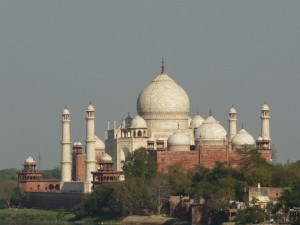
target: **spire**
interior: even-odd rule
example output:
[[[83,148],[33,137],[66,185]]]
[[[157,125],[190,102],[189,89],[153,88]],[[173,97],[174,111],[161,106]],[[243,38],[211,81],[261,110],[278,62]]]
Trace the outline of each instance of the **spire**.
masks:
[[[165,68],[164,63],[164,59],[162,58],[161,72],[162,73],[166,72],[164,70]]]

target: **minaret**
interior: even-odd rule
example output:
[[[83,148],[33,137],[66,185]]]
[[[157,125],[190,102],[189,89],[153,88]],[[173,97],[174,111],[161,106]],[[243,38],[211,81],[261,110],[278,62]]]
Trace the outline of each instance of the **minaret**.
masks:
[[[93,180],[93,176],[91,172],[95,171],[96,169],[95,150],[95,117],[94,113],[95,113],[94,107],[92,107],[91,102],[86,111],[87,112],[86,121],[86,176],[85,181],[90,183],[90,186]]]
[[[70,130],[70,122],[71,122],[70,118],[70,114],[69,110],[65,107],[62,117],[62,139],[61,146],[62,144],[61,164],[61,180],[62,182],[66,182],[71,181],[71,168],[72,164],[71,159],[71,149]]]
[[[231,142],[231,139],[236,135],[237,131],[237,113],[234,107],[232,106],[229,111],[229,120],[228,118],[229,124],[229,142]]]
[[[263,140],[270,140],[270,130],[269,126],[270,116],[270,111],[269,106],[265,103],[262,107],[261,124],[261,136]]]

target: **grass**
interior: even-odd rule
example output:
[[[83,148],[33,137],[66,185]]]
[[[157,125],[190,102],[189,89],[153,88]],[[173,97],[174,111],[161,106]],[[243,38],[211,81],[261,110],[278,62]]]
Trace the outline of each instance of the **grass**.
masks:
[[[1,209],[0,212],[0,220],[5,220],[26,221],[67,221],[71,220],[74,216],[72,213],[63,211],[55,211],[36,209]]]

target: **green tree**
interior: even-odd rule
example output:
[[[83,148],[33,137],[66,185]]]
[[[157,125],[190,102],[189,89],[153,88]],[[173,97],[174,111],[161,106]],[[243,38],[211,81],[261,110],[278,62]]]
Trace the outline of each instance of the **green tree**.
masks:
[[[154,203],[155,208],[156,206],[156,212],[159,216],[161,213],[161,209],[164,203],[167,203],[170,195],[170,188],[165,178],[166,177],[161,175],[157,177],[152,181],[152,196]]]
[[[268,214],[262,209],[253,207],[249,207],[244,210],[238,212],[235,220],[237,224],[243,224],[254,223],[256,224],[264,221],[268,218]]]
[[[18,189],[18,185],[16,181],[12,180],[7,180],[9,181],[2,181],[0,185],[0,201],[5,207],[10,208],[11,206],[11,201],[12,197],[16,192]]]
[[[282,199],[285,203],[286,206],[290,208],[293,207],[300,207],[300,180],[296,180],[292,185],[290,189],[286,189],[283,194]]]
[[[189,195],[191,192],[191,179],[180,164],[176,164],[169,167],[168,168],[167,180],[169,184],[170,187],[172,187],[171,192],[172,195]]]
[[[154,159],[150,157],[146,149],[144,148],[139,148],[133,152],[129,153],[126,158],[124,164],[122,168],[126,179],[134,177],[138,177],[146,181],[151,181],[157,174],[157,167],[156,163]]]

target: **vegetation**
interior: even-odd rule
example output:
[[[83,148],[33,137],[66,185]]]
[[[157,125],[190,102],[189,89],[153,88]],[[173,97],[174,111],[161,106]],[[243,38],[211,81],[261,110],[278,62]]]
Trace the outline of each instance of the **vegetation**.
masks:
[[[87,195],[82,203],[74,209],[76,219],[80,219],[88,217],[106,219],[117,218],[135,214],[142,215],[159,214],[167,212],[168,206],[168,199],[170,195],[190,196],[192,198],[196,199],[204,198],[206,203],[206,209],[211,217],[213,224],[219,224],[226,219],[228,215],[229,201],[245,201],[246,192],[249,187],[256,186],[258,182],[262,186],[283,187],[291,187],[285,191],[279,203],[273,209],[273,214],[283,207],[286,211],[291,207],[300,207],[300,160],[294,163],[280,164],[273,165],[266,162],[260,155],[256,149],[243,148],[238,151],[242,159],[237,162],[241,165],[239,170],[232,168],[229,166],[221,163],[217,163],[214,169],[210,170],[199,165],[187,172],[183,169],[181,165],[173,165],[168,168],[168,174],[161,174],[157,172],[157,165],[144,148],[140,148],[133,152],[128,154],[124,163],[123,170],[126,180],[119,183],[108,183],[103,185],[92,193]],[[0,203],[2,207],[18,207],[22,201],[22,197],[18,191],[16,177],[14,169],[9,169],[4,171],[0,171]],[[243,211],[238,213],[237,218],[239,224],[263,221],[268,216],[256,208],[248,207]],[[60,168],[54,168],[56,169],[43,171],[45,178],[60,178]]]
[[[14,208],[16,209],[1,209],[0,212],[0,220],[6,220],[23,221],[21,222],[28,221],[68,221],[73,219],[75,215],[69,212],[57,211],[44,210],[38,209],[18,209]]]
[[[160,214],[167,211],[168,199],[169,195],[176,195],[189,196],[195,199],[205,198],[206,208],[211,217],[213,224],[219,224],[227,218],[229,205],[230,200],[235,201],[245,201],[246,193],[247,189],[252,186],[257,186],[257,182],[266,187],[291,187],[291,189],[286,191],[281,201],[281,205],[285,205],[288,207],[300,206],[300,161],[284,165],[280,164],[273,165],[268,163],[261,157],[259,152],[255,149],[243,148],[238,151],[242,159],[239,161],[240,167],[238,170],[221,163],[217,163],[214,169],[210,170],[199,165],[192,170],[187,172],[179,165],[174,165],[168,168],[168,174],[159,174],[157,171],[157,166],[147,153],[146,149],[140,148],[127,156],[123,169],[126,180],[123,182],[115,184],[105,184],[99,189],[87,196],[83,202],[74,211],[77,218],[83,218],[88,216],[111,215],[115,217],[121,217],[134,214],[146,215],[151,214]],[[258,222],[265,220],[267,216],[263,211],[254,207],[248,207],[243,211],[238,213],[237,220],[241,224],[245,223]]]

